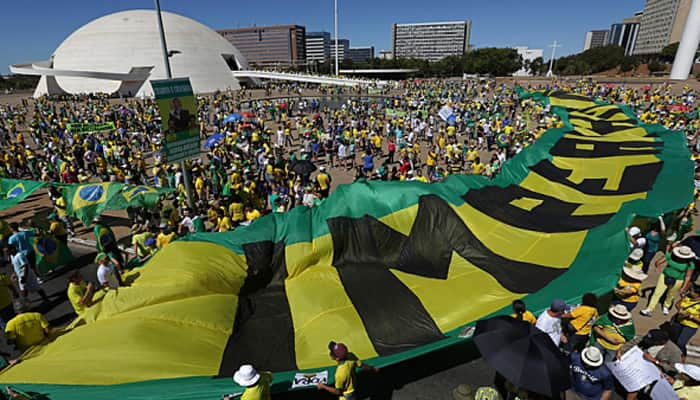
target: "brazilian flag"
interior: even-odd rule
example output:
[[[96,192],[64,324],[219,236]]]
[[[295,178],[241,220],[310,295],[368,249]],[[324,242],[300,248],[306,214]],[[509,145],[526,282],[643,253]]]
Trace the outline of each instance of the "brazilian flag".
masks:
[[[57,240],[54,236],[42,234],[34,237],[33,240],[33,245],[36,256],[36,263],[39,273],[43,275],[50,271],[54,270],[73,261],[74,257],[67,245]]]
[[[119,196],[115,196],[110,202],[109,209],[124,209],[130,206],[134,207],[137,206],[148,208],[154,208],[156,205],[161,195],[170,193],[175,189],[167,188],[158,188],[141,185],[130,185],[122,188]]]
[[[64,189],[64,196],[67,201],[67,212],[81,220],[84,226],[89,226],[93,218],[110,208],[110,203],[116,195],[118,196],[125,185],[121,183],[111,182],[103,182],[101,183],[89,183],[69,186]]]
[[[504,133],[502,133],[497,135],[496,140],[497,145],[502,148],[507,147],[508,147],[510,143],[510,136]]]
[[[570,92],[549,91],[536,94],[523,94],[550,106],[564,124],[546,133],[503,165],[501,172],[491,180],[482,176],[453,174],[439,183],[366,181],[341,186],[315,208],[296,207],[289,212],[269,214],[231,232],[193,234],[167,245],[146,262],[132,286],[109,291],[98,305],[89,308],[59,336],[26,352],[21,362],[0,372],[0,385],[16,385],[22,390],[45,394],[53,400],[214,399],[242,388],[232,388],[230,378],[242,363],[273,372],[275,389],[288,390],[295,374],[325,370],[333,377],[335,364],[328,356],[327,342],[343,341],[357,357],[380,368],[465,342],[460,332],[489,316],[510,314],[512,300],[523,299],[534,313],[544,311],[555,297],[574,305],[588,291],[601,296],[615,287],[630,249],[625,229],[637,215],[655,216],[686,207],[692,200],[694,169],[683,133],[640,122],[629,107],[600,103]]]
[[[37,190],[45,186],[45,182],[34,181],[30,180],[21,180],[1,178],[0,181],[0,210],[2,210],[15,206]]]

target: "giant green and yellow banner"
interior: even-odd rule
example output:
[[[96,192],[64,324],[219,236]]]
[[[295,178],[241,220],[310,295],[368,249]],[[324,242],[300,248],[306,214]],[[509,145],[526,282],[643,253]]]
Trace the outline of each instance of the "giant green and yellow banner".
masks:
[[[613,288],[630,247],[624,229],[635,215],[655,216],[684,207],[692,200],[693,169],[683,134],[639,122],[628,108],[597,103],[566,91],[531,94],[549,105],[562,119],[563,127],[549,131],[507,163],[495,179],[457,174],[440,183],[362,181],[339,187],[316,208],[297,207],[288,213],[274,213],[232,232],[191,235],[164,248],[144,266],[133,286],[111,292],[51,341],[28,350],[20,363],[0,372],[0,382],[43,394],[52,399],[216,399],[235,390],[229,378],[240,364],[247,363],[275,372],[275,382],[283,389],[298,370],[334,369],[325,347],[330,340],[345,342],[354,354],[381,367],[463,341],[458,332],[480,319],[507,311],[512,300],[524,298],[532,310],[543,310],[554,297],[576,302],[585,291],[601,294]]]

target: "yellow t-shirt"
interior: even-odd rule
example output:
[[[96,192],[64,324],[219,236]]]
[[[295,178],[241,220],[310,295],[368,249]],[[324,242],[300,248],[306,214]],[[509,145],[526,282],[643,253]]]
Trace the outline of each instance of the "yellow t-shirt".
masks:
[[[533,313],[528,310],[526,310],[523,314],[523,318],[522,320],[527,322],[533,325],[537,323],[537,319]],[[514,313],[510,315],[513,318],[517,318],[517,314]]]
[[[246,220],[251,221],[256,220],[254,219],[260,218],[261,214],[257,209],[255,209],[251,211],[246,213]]]
[[[316,179],[318,183],[320,188],[323,190],[325,190],[329,188],[329,177],[326,173],[321,173],[317,175]]]
[[[271,400],[270,386],[272,381],[272,374],[269,372],[259,372],[260,376],[258,383],[254,386],[246,388],[245,392],[241,396],[240,400]]]
[[[472,164],[472,173],[475,174],[482,174],[485,170],[485,166],[482,161],[478,163],[476,163]]]
[[[354,393],[356,377],[355,368],[358,368],[362,366],[362,362],[359,360],[345,360],[343,363],[338,365],[335,374],[335,388],[340,391],[345,395]],[[340,395],[341,400],[345,397],[341,396]]]
[[[639,295],[641,288],[641,282],[632,282],[626,281],[624,277],[621,277],[618,282],[617,289],[630,291],[629,290],[633,290],[633,293],[625,296],[615,294],[615,297],[622,301],[629,303],[633,303],[638,302],[640,298]]]
[[[79,284],[76,284],[70,281],[67,291],[67,296],[76,313],[80,314],[86,307],[80,304],[80,301],[87,291],[87,283],[84,281]]]
[[[684,297],[681,301],[680,306],[680,310],[684,311],[684,312],[689,314],[692,318],[700,320],[700,300],[695,300],[688,297]],[[692,319],[678,314],[677,321],[682,325],[692,328],[698,328],[699,324]]]
[[[175,233],[174,232],[169,234],[159,233],[157,236],[156,241],[156,245],[159,249],[170,243],[175,237]]]
[[[58,197],[55,202],[56,208],[56,212],[58,217],[62,218],[66,216],[66,202],[64,198],[62,197]]]
[[[224,217],[220,217],[217,222],[218,226],[218,231],[221,232],[229,231],[231,228],[231,222],[229,218],[230,217],[225,216]]]
[[[240,222],[245,220],[243,203],[238,203],[234,202],[229,205],[229,214],[234,222]]]
[[[55,236],[63,236],[67,234],[66,230],[65,229],[64,223],[60,221],[52,221],[50,224],[49,228],[49,232]]]
[[[574,318],[571,320],[571,324],[576,331],[576,335],[590,335],[592,327],[598,317],[598,313],[596,309],[589,306],[581,305],[572,311],[571,314]]]
[[[18,349],[22,351],[43,341],[46,336],[44,330],[48,329],[49,325],[46,319],[40,313],[34,312],[30,312],[17,315],[7,323],[5,330],[7,340],[14,340]]]
[[[137,245],[137,256],[142,258],[150,255],[151,251],[150,247],[145,245],[145,240],[153,236],[153,234],[149,232],[143,232],[143,233],[132,235],[132,245]]]

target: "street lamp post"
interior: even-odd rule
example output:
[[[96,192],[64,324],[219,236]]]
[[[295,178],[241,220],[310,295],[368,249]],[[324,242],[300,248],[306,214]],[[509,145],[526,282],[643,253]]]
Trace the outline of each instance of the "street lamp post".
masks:
[[[555,57],[556,48],[561,47],[561,45],[557,43],[556,39],[553,44],[548,46],[553,48],[552,49],[552,53],[548,72],[546,74],[547,78],[553,76],[553,69]]]
[[[339,60],[338,58],[339,54],[338,41],[339,43],[338,32],[338,0],[334,0],[334,6],[335,28],[335,75],[338,76],[339,74]]]
[[[159,30],[164,61],[164,65],[167,79],[172,79],[172,74],[169,59],[169,54],[162,19],[160,4],[160,0],[155,0],[156,13],[157,17],[157,22]],[[187,203],[189,207],[193,207],[193,201],[192,190],[189,173],[185,160],[180,161],[180,167],[182,171],[182,179],[183,179],[187,197]]]

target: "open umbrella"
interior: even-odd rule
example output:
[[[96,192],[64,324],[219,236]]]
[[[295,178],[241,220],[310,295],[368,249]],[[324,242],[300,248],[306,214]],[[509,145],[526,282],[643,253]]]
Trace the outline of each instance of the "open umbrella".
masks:
[[[204,147],[205,149],[209,149],[215,146],[225,138],[225,135],[221,133],[215,133],[215,134],[209,137],[205,142]]]
[[[300,176],[307,176],[317,169],[317,168],[313,163],[308,160],[297,160],[292,162],[289,169],[295,173]]]
[[[486,362],[514,385],[520,388],[552,398],[559,398],[561,393],[571,387],[568,362],[547,334],[527,322],[507,316],[499,316],[490,319],[478,321],[473,339],[482,356]]]
[[[240,121],[242,117],[241,115],[236,113],[233,113],[228,115],[223,119],[224,123],[228,123]]]

